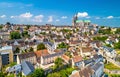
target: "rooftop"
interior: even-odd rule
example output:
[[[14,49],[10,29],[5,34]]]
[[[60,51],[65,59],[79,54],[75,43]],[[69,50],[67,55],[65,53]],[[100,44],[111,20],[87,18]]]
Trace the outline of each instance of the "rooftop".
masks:
[[[75,56],[73,59],[73,61],[76,62],[74,63],[79,62],[83,60],[81,56]]]
[[[38,57],[49,55],[48,50],[44,49],[45,50],[40,50],[35,52],[35,55]]]

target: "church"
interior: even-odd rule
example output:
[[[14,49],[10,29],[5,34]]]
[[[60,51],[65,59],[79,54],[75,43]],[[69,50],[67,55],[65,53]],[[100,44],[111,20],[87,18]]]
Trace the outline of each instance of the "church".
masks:
[[[72,26],[88,26],[92,23],[91,22],[90,20],[79,20],[77,14],[73,17],[72,24]]]

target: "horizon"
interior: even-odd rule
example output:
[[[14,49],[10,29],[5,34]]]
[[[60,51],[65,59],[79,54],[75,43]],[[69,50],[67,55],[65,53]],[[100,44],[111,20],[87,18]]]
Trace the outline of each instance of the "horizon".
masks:
[[[120,1],[116,0],[97,0],[93,2],[93,0],[88,0],[90,1],[85,0],[83,1],[75,0],[77,1],[67,0],[62,0],[58,1],[54,0],[42,1],[41,0],[35,1],[29,0],[29,2],[24,0],[19,1],[13,0],[8,0],[4,1],[0,0],[0,10],[1,8],[0,17],[0,23],[2,24],[6,24],[4,23],[8,22],[16,24],[24,24],[41,25],[45,24],[62,25],[72,25],[72,17],[76,14],[77,14],[80,20],[90,20],[93,22],[91,23],[97,24],[100,26],[107,26],[116,27],[120,27],[120,10],[118,10],[119,5]],[[101,3],[103,4],[100,4]]]

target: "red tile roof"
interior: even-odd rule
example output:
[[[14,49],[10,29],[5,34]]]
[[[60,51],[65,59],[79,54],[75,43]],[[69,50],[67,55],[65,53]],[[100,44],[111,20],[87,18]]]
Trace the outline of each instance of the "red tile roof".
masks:
[[[35,52],[36,56],[39,57],[49,55],[48,50],[44,49],[45,50],[40,50]]]
[[[71,59],[67,56],[65,55],[64,55],[62,55],[62,58],[68,61]]]
[[[83,60],[81,56],[75,56],[73,59],[73,61],[76,62],[74,63],[79,62]]]

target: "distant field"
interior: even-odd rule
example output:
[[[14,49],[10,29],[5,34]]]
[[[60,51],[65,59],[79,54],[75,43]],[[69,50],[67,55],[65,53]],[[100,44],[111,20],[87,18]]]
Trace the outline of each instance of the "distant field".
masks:
[[[118,67],[111,63],[107,63],[109,64],[105,64],[105,68],[111,70],[120,70],[120,67]]]
[[[120,49],[115,49],[118,55],[119,53],[120,55]]]

